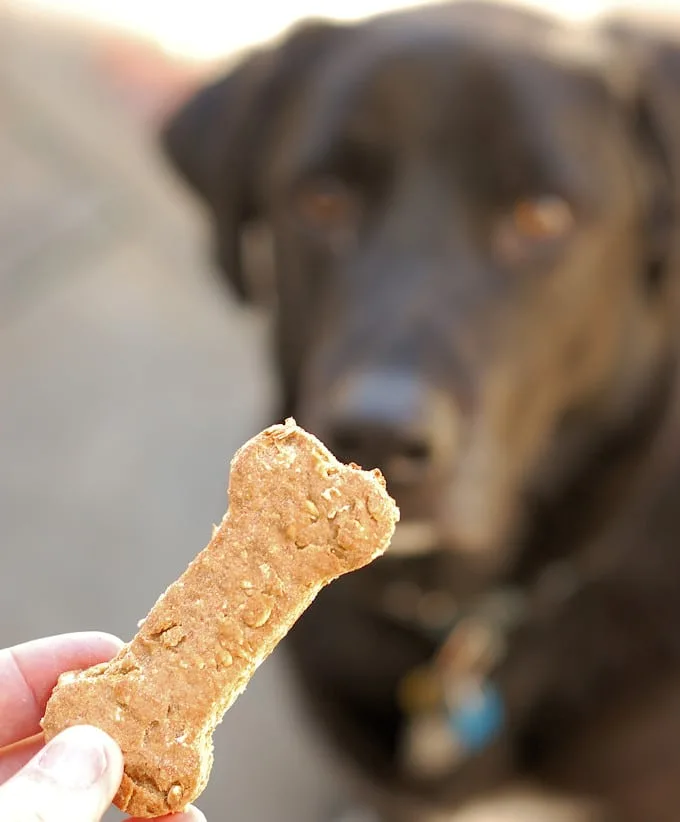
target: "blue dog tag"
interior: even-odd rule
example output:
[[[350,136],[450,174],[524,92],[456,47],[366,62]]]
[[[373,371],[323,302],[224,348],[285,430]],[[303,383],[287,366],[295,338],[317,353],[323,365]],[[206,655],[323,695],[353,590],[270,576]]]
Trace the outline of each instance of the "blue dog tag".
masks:
[[[489,682],[476,686],[465,698],[456,700],[455,706],[450,706],[449,721],[452,731],[463,748],[470,752],[478,752],[492,742],[502,729],[504,722],[504,708],[502,698],[499,691]]]

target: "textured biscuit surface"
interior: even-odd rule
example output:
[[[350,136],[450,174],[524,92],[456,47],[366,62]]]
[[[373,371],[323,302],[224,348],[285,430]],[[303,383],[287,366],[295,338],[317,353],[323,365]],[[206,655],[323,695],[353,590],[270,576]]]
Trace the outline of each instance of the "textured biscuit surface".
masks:
[[[399,515],[380,473],[340,464],[318,440],[290,421],[267,429],[244,445],[232,460],[228,511],[208,545],[156,602],[136,636],[109,663],[62,675],[48,703],[42,725],[48,740],[68,726],[87,723],[100,727],[117,740],[124,754],[125,773],[114,804],[132,815],[151,817],[181,810],[205,789],[212,765],[212,733],[258,667],[327,583],[367,564],[386,550]]]

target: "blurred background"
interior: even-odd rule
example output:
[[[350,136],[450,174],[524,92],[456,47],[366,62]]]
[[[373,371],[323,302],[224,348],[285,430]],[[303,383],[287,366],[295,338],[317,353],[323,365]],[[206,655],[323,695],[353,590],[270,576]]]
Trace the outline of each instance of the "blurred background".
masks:
[[[160,591],[181,572],[223,514],[229,457],[245,439],[272,420],[272,385],[267,367],[265,319],[236,307],[210,274],[205,230],[198,207],[170,175],[156,149],[155,133],[162,116],[195,84],[245,48],[309,14],[351,19],[396,5],[385,0],[291,0],[277,4],[262,0],[239,4],[200,0],[176,5],[156,0],[0,0],[0,647],[63,631],[102,629],[129,639]],[[212,822],[311,822],[325,818],[344,793],[336,771],[299,716],[282,658],[273,655],[217,731],[216,764],[210,786],[199,803]],[[563,0],[549,5],[568,15],[583,17],[622,3]],[[657,1],[644,7],[678,11],[680,0]]]

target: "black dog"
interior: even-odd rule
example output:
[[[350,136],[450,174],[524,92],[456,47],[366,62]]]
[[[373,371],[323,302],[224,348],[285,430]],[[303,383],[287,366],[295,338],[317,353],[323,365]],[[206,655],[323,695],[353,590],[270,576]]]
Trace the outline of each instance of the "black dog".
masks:
[[[292,633],[289,646],[310,704],[338,747],[370,782],[387,819],[421,819],[429,808],[456,809],[521,785],[578,798],[572,819],[660,822],[680,819],[680,422],[678,398],[680,127],[680,47],[621,22],[577,28],[525,11],[474,3],[446,3],[343,26],[314,21],[242,61],[233,71],[190,101],[167,126],[164,142],[174,165],[210,208],[220,263],[241,298],[253,295],[242,240],[246,227],[265,225],[273,238],[272,298],[282,409],[321,436],[339,457],[383,469],[403,514],[391,556],[328,590]],[[538,818],[556,818],[548,799]],[[501,804],[487,818],[505,819]]]

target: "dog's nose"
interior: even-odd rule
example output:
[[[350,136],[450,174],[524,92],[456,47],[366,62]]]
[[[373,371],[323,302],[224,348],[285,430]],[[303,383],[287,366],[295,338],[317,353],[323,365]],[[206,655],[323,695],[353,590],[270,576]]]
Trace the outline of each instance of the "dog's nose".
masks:
[[[410,484],[419,482],[430,476],[437,467],[445,462],[452,447],[455,430],[455,418],[446,398],[416,376],[396,371],[367,373],[347,380],[331,399],[327,435],[330,446],[340,460],[356,462],[366,468],[379,467],[391,481]]]

